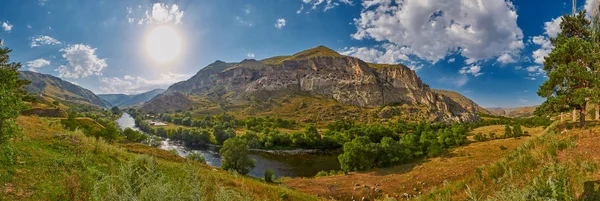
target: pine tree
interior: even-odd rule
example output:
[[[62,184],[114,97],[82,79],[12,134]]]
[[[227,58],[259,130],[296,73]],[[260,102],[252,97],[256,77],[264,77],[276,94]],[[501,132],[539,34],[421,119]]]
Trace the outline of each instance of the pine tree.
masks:
[[[586,17],[586,12],[583,10],[576,15],[570,16],[565,14],[560,25],[562,32],[555,38],[550,39],[555,48],[552,51],[545,59],[544,68],[549,78],[539,87],[538,95],[547,98],[544,108],[551,109],[556,112],[561,112],[568,109],[575,109],[580,111],[580,126],[585,126],[586,107],[591,97],[597,97],[597,90],[592,89],[599,84],[594,72],[594,65],[598,58],[593,53],[594,47],[592,41],[592,27],[590,22]]]

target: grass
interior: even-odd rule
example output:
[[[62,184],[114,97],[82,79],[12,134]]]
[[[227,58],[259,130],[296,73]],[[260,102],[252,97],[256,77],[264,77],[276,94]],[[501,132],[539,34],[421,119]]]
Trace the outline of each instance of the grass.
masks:
[[[138,144],[127,144],[123,145],[111,144],[86,136],[80,131],[71,132],[63,129],[57,119],[48,119],[20,116],[17,123],[23,127],[24,135],[10,143],[14,153],[14,163],[9,162],[3,153],[0,157],[0,191],[0,200],[169,200],[280,200],[281,196],[289,200],[317,200],[315,197],[277,186],[264,183],[257,179],[236,175],[195,162],[185,160],[162,150]]]
[[[480,167],[480,174],[475,174],[462,180],[451,182],[418,199],[421,200],[463,200],[468,199],[474,194],[480,195],[482,200],[598,200],[600,192],[594,189],[594,182],[598,181],[600,177],[597,173],[600,156],[600,145],[596,143],[600,138],[600,134],[591,131],[599,127],[594,127],[590,129],[576,129],[560,133],[556,131],[563,131],[563,128],[558,129],[556,123],[542,135],[523,143],[504,158],[491,165]],[[584,186],[591,184],[591,191]]]

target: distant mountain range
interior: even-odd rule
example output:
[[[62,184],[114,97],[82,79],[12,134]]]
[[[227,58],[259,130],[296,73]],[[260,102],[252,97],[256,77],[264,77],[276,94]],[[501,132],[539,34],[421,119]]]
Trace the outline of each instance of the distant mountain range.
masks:
[[[99,97],[105,100],[111,104],[111,106],[116,106],[121,108],[124,107],[132,106],[138,104],[142,104],[150,100],[156,96],[164,92],[166,90],[162,89],[155,89],[150,91],[139,94],[132,95],[120,94],[98,94]]]
[[[54,76],[28,71],[21,71],[19,75],[21,79],[30,80],[32,83],[24,88],[31,94],[48,97],[66,104],[88,105],[105,108],[110,106],[110,103],[102,99],[89,90]]]
[[[506,108],[487,108],[488,112],[489,110],[491,114],[498,116],[503,116],[513,118],[523,118],[530,117],[534,115],[534,112],[537,107],[538,106],[528,106],[526,107]]]
[[[205,67],[188,80],[176,83],[168,88],[166,92],[154,98],[142,106],[142,112],[164,112],[187,111],[210,114],[228,112],[243,116],[250,115],[273,115],[297,118],[307,122],[319,120],[328,120],[341,117],[362,120],[378,117],[383,119],[406,118],[416,121],[426,120],[435,121],[473,121],[479,119],[474,113],[487,111],[467,98],[454,92],[432,90],[428,85],[423,83],[414,71],[403,65],[371,64],[354,57],[342,55],[324,46],[299,52],[290,56],[278,56],[262,60],[247,59],[237,63],[229,63],[217,61]]]

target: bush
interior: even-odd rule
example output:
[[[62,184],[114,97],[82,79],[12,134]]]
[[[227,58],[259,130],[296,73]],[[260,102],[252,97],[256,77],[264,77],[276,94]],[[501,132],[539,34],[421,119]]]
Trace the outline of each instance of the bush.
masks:
[[[264,178],[265,182],[272,183],[274,181],[275,177],[274,170],[270,168],[269,168],[265,170],[264,174]]]
[[[500,148],[500,150],[507,150],[508,148],[502,145],[498,148]]]
[[[189,153],[186,157],[186,159],[196,161],[202,163],[206,163],[205,157],[200,153],[196,152],[193,152]]]
[[[328,172],[323,170],[322,170],[318,172],[315,177],[318,177],[329,176]]]
[[[231,138],[225,141],[222,148],[221,148],[220,152],[222,156],[222,168],[226,170],[234,170],[240,174],[245,175],[249,173],[255,166],[255,160],[250,158],[248,155],[249,153],[249,149],[246,140],[236,137],[235,138]]]

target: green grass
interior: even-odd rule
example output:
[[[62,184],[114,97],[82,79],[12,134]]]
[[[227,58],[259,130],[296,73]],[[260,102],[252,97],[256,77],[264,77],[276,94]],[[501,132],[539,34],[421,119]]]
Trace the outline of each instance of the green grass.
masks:
[[[23,127],[24,135],[10,143],[14,154],[14,164],[5,158],[5,154],[0,155],[0,192],[0,200],[279,200],[282,196],[289,200],[316,200],[317,198],[274,185],[267,184],[257,179],[236,175],[195,162],[186,160],[166,151],[138,144],[135,147],[139,154],[128,152],[128,147],[123,147],[117,144],[109,144],[101,140],[86,136],[80,131],[71,132],[63,130],[57,119],[44,119],[23,116],[18,119],[19,125]]]

